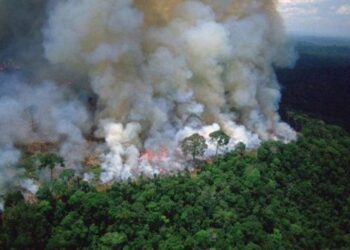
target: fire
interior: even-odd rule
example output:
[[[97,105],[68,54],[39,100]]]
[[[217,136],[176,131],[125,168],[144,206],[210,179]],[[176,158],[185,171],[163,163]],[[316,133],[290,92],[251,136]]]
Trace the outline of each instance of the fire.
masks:
[[[158,151],[149,150],[144,150],[141,155],[139,159],[140,162],[143,162],[147,164],[152,166],[156,171],[159,176],[167,175],[169,173],[168,172],[164,167],[162,163],[169,161],[169,154],[168,149],[164,148],[163,148]]]
[[[164,148],[159,151],[158,152],[150,150],[146,150],[142,153],[140,157],[140,161],[157,162],[163,162],[167,160],[168,158],[168,150]]]

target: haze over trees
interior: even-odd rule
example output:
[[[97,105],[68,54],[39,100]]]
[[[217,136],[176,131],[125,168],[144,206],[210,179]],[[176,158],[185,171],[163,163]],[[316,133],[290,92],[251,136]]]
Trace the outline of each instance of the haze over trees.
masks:
[[[327,38],[306,38],[302,37],[297,40],[297,47],[300,57],[296,65],[293,69],[280,69],[277,71],[278,79],[283,84],[282,93],[281,112],[287,121],[286,112],[289,110],[297,110],[311,115],[328,123],[336,124],[350,131],[350,100],[349,94],[350,92],[350,40],[334,40]]]
[[[212,249],[346,249],[350,247],[350,180],[350,136],[339,127],[326,125],[321,121],[310,119],[303,115],[293,114],[294,123],[299,124],[302,129],[298,141],[288,144],[272,141],[264,143],[256,151],[246,150],[243,145],[221,157],[220,164],[206,164],[200,172],[187,172],[171,177],[142,178],[137,181],[114,183],[111,187],[106,189],[86,183],[72,173],[65,172],[58,178],[43,184],[37,194],[37,201],[31,205],[25,202],[21,193],[15,190],[6,196],[5,212],[0,216],[0,249]]]
[[[63,158],[55,154],[51,153],[47,153],[45,154],[39,154],[38,156],[39,164],[39,168],[48,168],[50,172],[50,179],[52,182],[53,178],[53,172],[56,166],[64,167],[65,166]]]
[[[214,132],[209,135],[211,140],[216,143],[216,148],[215,157],[217,157],[220,149],[221,149],[221,147],[225,146],[229,143],[230,139],[230,137],[222,131],[220,130]]]
[[[293,47],[285,36],[276,0],[255,1],[251,0],[112,0],[108,1],[42,0],[0,0],[0,249],[259,249],[350,249],[350,135],[342,129],[311,118],[302,111],[350,130],[350,49],[331,45],[296,44],[301,56],[295,70],[284,70],[280,68],[292,67],[297,57]],[[216,146],[215,157],[207,157],[207,143]],[[238,144],[230,151],[229,137],[219,129],[224,129]],[[190,130],[196,133],[179,142]],[[215,131],[210,136],[212,143],[208,141],[208,131]],[[278,111],[282,95],[282,113]],[[289,144],[268,140],[278,139]],[[180,153],[181,148],[186,159]]]
[[[204,153],[208,146],[206,143],[206,142],[205,138],[197,133],[194,134],[186,138],[182,141],[181,146],[183,152],[186,156],[189,155],[192,157],[192,160],[194,164],[196,160],[196,157],[205,155],[204,154]]]

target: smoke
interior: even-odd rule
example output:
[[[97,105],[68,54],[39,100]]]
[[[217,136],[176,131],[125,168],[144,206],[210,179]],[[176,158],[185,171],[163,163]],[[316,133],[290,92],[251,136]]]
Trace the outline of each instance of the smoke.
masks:
[[[17,67],[22,67],[29,75],[33,72],[40,72],[39,67],[45,66],[42,63],[44,57],[42,51],[43,51],[42,44],[43,36],[41,31],[46,19],[46,9],[49,1],[45,0],[25,1],[0,0],[0,57],[2,61],[6,59],[15,62]]]
[[[26,190],[35,195],[39,189],[38,185],[31,179],[27,179],[23,181],[22,181],[20,185],[21,185],[22,188]]]
[[[40,24],[41,33],[31,40],[41,39],[39,50],[33,49],[44,62],[45,74],[38,68],[36,74],[49,79],[40,84],[22,83],[18,84],[6,83],[1,85],[0,113],[9,121],[0,124],[4,139],[0,139],[1,152],[17,152],[16,143],[28,143],[38,140],[59,143],[59,152],[71,166],[79,166],[83,158],[88,154],[86,136],[92,130],[94,137],[105,141],[93,149],[101,160],[102,173],[101,180],[105,182],[176,172],[186,167],[179,145],[184,138],[194,133],[200,133],[208,139],[210,132],[221,129],[231,137],[230,148],[242,141],[250,148],[256,147],[264,140],[280,140],[287,142],[296,139],[296,133],[286,124],[281,121],[277,111],[281,95],[274,68],[292,66],[296,58],[293,48],[288,46],[280,16],[276,11],[276,1],[272,0],[151,0],[147,1],[139,0],[54,0],[47,3],[42,2],[39,9],[43,14],[38,15],[34,26]],[[73,78],[71,86],[62,81],[62,74],[66,73]],[[211,144],[205,154],[210,157],[215,151]],[[7,165],[13,166],[19,154]],[[0,0],[0,6],[10,2],[5,0]],[[92,106],[86,99],[96,99]],[[13,91],[5,91],[10,85]],[[36,129],[31,125],[34,120]],[[9,27],[2,23],[0,27]]]
[[[16,167],[21,156],[21,153],[17,147],[23,145],[27,145],[38,142],[46,142],[58,144],[58,151],[65,159],[67,166],[78,170],[86,153],[86,142],[82,133],[89,130],[89,116],[84,106],[76,100],[69,99],[69,91],[51,82],[45,82],[39,85],[30,85],[15,77],[0,74],[0,151],[0,191],[3,193],[17,183],[17,178],[25,178],[24,170]]]
[[[274,1],[147,1],[106,1],[97,4],[95,0],[59,2],[51,13],[46,31],[45,53],[47,57],[52,63],[61,64],[84,71],[90,76],[92,88],[98,97],[99,105],[97,120],[109,119],[101,124],[95,135],[106,139],[109,150],[103,157],[104,181],[156,174],[163,170],[167,172],[173,169],[171,161],[162,166],[152,166],[152,163],[140,164],[138,160],[143,151],[159,152],[165,149],[169,154],[178,155],[178,144],[184,131],[201,131],[205,127],[216,123],[237,142],[241,141],[252,147],[257,146],[261,140],[278,139],[289,141],[295,139],[295,133],[285,124],[281,122],[277,112],[280,95],[280,90],[274,72],[274,66],[286,66],[294,60],[294,54],[286,47],[279,16],[275,11]],[[199,124],[191,124],[192,117],[199,119]]]

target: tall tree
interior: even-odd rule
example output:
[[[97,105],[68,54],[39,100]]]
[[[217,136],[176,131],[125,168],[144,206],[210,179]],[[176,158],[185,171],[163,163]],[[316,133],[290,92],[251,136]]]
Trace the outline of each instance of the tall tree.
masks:
[[[195,162],[197,156],[203,156],[204,153],[208,146],[204,137],[196,133],[191,136],[186,138],[182,141],[181,146],[182,150],[185,155],[191,155],[192,157],[193,162]]]
[[[230,140],[230,137],[221,130],[219,130],[214,132],[213,132],[209,135],[211,140],[212,141],[216,143],[216,150],[215,157],[217,157],[220,147],[222,147],[228,144]]]
[[[56,166],[65,167],[64,160],[63,158],[53,153],[46,153],[42,154],[39,154],[38,157],[40,163],[39,168],[49,168],[50,172],[50,176],[51,182],[53,179],[53,171]]]

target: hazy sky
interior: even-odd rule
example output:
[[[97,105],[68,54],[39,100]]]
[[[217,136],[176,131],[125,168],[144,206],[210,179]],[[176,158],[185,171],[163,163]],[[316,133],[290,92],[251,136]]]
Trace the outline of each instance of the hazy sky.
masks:
[[[289,33],[335,36],[343,36],[350,37],[350,0],[280,0],[280,10],[285,20],[287,29]]]

